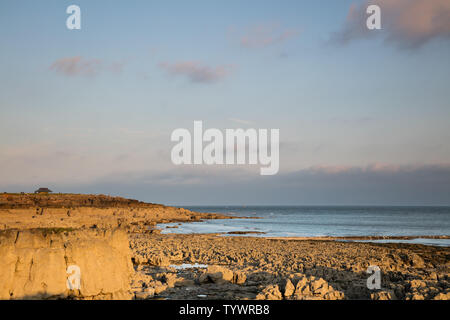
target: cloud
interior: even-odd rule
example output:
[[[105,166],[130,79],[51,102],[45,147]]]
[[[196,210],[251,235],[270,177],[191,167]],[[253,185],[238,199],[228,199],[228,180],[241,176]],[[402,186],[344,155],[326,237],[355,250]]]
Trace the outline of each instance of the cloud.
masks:
[[[122,73],[125,63],[123,62],[118,62],[106,63],[99,59],[87,59],[80,56],[75,56],[73,57],[67,57],[56,60],[50,67],[50,69],[56,72],[70,77],[75,76],[85,76],[92,77],[97,75],[101,72],[106,70],[115,73]]]
[[[97,181],[95,185],[90,187],[94,192],[113,193],[119,194],[126,192],[131,196],[144,200],[168,204],[190,205],[207,204],[215,205],[226,204],[264,205],[277,204],[292,205],[296,204],[343,205],[450,205],[450,165],[400,165],[378,164],[364,167],[343,167],[327,166],[306,168],[302,170],[282,173],[269,177],[259,176],[257,172],[237,167],[182,167],[154,174],[144,173],[125,174],[121,177],[116,176]]]
[[[320,165],[312,166],[306,169],[298,171],[309,174],[336,175],[347,174],[386,174],[386,175],[393,174],[401,174],[416,173],[422,171],[429,171],[444,170],[450,172],[450,164],[424,165],[425,164],[409,165],[398,165],[383,163],[376,163],[365,166],[325,165]]]
[[[249,125],[253,125],[254,123],[250,121],[236,118],[229,118],[230,121],[240,124]]]
[[[170,74],[174,76],[184,76],[188,78],[191,82],[200,83],[213,83],[221,80],[226,77],[232,72],[233,66],[229,65],[225,65],[214,67],[206,66],[199,62],[193,61],[182,61],[178,62],[172,63],[163,62],[158,65],[164,69]]]
[[[275,24],[270,25],[266,24],[262,24],[252,27],[245,31],[243,35],[240,36],[240,45],[245,48],[261,48],[281,43],[295,37],[299,35],[299,31],[295,29],[288,29],[282,30]]]
[[[9,191],[27,191],[44,184],[59,192],[72,192],[113,194],[135,198],[141,200],[167,204],[190,205],[208,204],[213,205],[227,204],[262,205],[278,204],[291,205],[450,205],[450,164],[434,165],[419,164],[409,165],[375,164],[361,167],[355,166],[315,166],[300,170],[281,173],[275,176],[268,177],[260,176],[257,170],[250,170],[246,167],[234,166],[186,166],[163,169],[156,171],[133,169],[122,164],[123,170],[108,173],[103,170],[100,174],[91,166],[89,172],[77,172],[90,178],[90,182],[61,176],[59,180],[50,180],[30,179],[29,172],[17,171],[13,180],[16,184],[6,183],[5,179],[0,179],[0,188]],[[52,176],[57,172],[48,165],[44,176]],[[67,155],[59,155],[64,158],[67,163]],[[69,164],[68,172],[73,170]]]
[[[390,0],[367,0],[359,5],[354,4],[350,7],[347,18],[341,30],[332,36],[332,41],[341,44],[346,44],[354,40],[373,37],[378,35],[384,37],[385,42],[397,45],[398,47],[411,49],[420,47],[437,38],[450,39],[450,1],[446,0],[398,0],[394,1]],[[374,4],[380,6],[381,10],[381,16],[382,30],[368,30],[366,26],[366,20],[368,16],[365,9],[369,6]]]
[[[73,57],[68,57],[59,59],[54,62],[50,67],[50,69],[67,76],[76,76],[80,75],[87,76],[94,76],[98,74],[102,67],[102,62],[98,59],[93,59],[87,60],[80,56]]]

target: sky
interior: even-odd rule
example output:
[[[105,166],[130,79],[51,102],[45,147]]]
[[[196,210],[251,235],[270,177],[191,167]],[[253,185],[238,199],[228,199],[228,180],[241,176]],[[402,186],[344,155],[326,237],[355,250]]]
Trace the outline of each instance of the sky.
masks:
[[[43,186],[59,192],[108,194],[173,205],[450,205],[450,2],[446,0],[382,0],[300,1],[296,0],[226,1],[125,1],[1,0],[0,6],[0,191],[29,192]],[[243,165],[238,166],[174,165],[171,161],[171,133],[178,128],[193,129],[194,120],[202,120],[204,128],[280,128],[280,172],[274,176],[259,176],[259,166]],[[381,9],[381,30],[368,30],[365,26],[368,4],[378,4]],[[66,8],[73,3],[81,8],[81,30],[68,30]]]

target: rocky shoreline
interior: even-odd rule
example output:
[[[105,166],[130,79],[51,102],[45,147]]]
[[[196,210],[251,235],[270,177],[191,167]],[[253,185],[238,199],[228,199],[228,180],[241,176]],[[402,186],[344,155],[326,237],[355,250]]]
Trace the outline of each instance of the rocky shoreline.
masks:
[[[156,224],[163,223],[200,221],[204,219],[227,219],[236,217],[205,213],[114,197],[89,195],[50,195],[2,194],[0,201],[0,299],[220,299],[327,300],[350,299],[400,299],[409,300],[424,299],[447,300],[450,296],[449,276],[450,264],[450,248],[412,244],[389,244],[335,241],[343,238],[281,238],[249,237],[239,232],[230,235],[214,234],[161,234]],[[79,265],[82,271],[81,289],[74,291],[66,287],[67,269],[70,264]],[[381,290],[367,289],[367,268],[374,265],[381,269]],[[346,240],[376,239],[374,237],[353,237]]]
[[[133,287],[139,298],[156,297],[170,299],[285,299],[292,300],[381,299],[448,299],[450,295],[449,281],[450,251],[446,248],[403,244],[346,243],[329,240],[301,240],[273,239],[250,237],[226,237],[214,235],[160,235],[148,237],[144,235],[135,234],[130,237],[136,271]],[[380,267],[382,274],[381,290],[370,291],[365,284],[368,277],[367,268],[372,265]],[[180,269],[175,267],[182,264],[203,265],[208,267]]]

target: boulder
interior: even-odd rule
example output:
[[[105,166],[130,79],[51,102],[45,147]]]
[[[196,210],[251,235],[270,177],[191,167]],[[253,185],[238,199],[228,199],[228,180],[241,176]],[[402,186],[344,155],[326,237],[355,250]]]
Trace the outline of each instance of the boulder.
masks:
[[[434,300],[450,300],[450,292],[446,292],[448,293],[440,293],[436,295],[433,299]]]
[[[278,285],[270,285],[263,289],[263,291],[259,294],[257,295],[256,300],[282,300],[282,298],[283,298]]]
[[[296,286],[294,294],[294,298],[300,300],[340,300],[345,298],[344,293],[335,289],[329,285],[327,281],[322,278],[308,277],[305,276],[299,280]]]
[[[383,291],[372,292],[370,296],[372,300],[396,300],[397,298],[395,294],[392,290],[387,290]]]
[[[135,299],[138,300],[145,300],[153,298],[155,294],[155,289],[153,288],[147,288],[146,290],[141,292],[137,292],[135,295]]]
[[[209,266],[205,273],[201,274],[199,278],[198,279],[200,283],[204,283],[211,282],[216,283],[231,282],[233,279],[233,272],[230,270],[224,267],[220,266]]]
[[[295,288],[290,279],[287,279],[286,282],[284,292],[284,297],[287,298],[291,297],[294,293],[295,292]]]

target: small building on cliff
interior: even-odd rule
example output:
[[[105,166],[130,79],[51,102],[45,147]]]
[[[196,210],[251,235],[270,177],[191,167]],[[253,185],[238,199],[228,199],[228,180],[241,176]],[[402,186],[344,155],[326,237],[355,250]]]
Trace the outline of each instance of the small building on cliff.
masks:
[[[38,194],[39,193],[52,193],[52,191],[50,189],[46,188],[39,188],[39,189],[34,192],[34,193]]]

